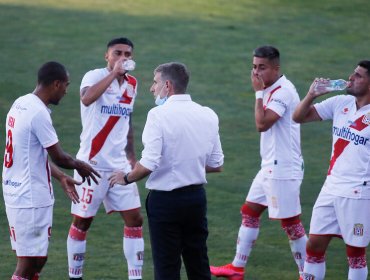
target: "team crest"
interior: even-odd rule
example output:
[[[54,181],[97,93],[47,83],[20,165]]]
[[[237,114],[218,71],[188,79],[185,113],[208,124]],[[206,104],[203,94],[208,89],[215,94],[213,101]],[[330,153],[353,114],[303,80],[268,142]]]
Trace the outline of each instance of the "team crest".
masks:
[[[347,114],[349,111],[348,107],[345,107],[342,112],[343,114]]]
[[[370,112],[369,112],[363,116],[362,123],[367,124],[365,125],[370,125]]]
[[[363,236],[364,227],[363,224],[357,223],[359,224],[354,224],[353,233],[356,236]]]

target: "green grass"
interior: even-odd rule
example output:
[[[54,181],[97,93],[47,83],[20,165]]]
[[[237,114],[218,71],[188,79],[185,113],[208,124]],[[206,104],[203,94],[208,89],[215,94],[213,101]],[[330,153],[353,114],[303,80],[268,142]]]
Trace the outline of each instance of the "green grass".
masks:
[[[213,108],[219,114],[221,135],[225,158],[224,173],[210,175],[207,188],[209,205],[208,213],[210,234],[208,244],[211,264],[219,265],[231,261],[234,255],[236,235],[240,224],[239,208],[259,167],[259,135],[255,130],[253,112],[254,98],[249,79],[252,49],[263,44],[273,44],[281,50],[283,72],[294,82],[301,96],[305,94],[312,79],[316,76],[346,78],[360,59],[369,58],[369,37],[370,23],[368,19],[370,4],[368,0],[343,1],[339,0],[268,0],[264,1],[246,0],[222,0],[156,1],[146,0],[108,1],[66,0],[52,1],[0,0],[0,147],[3,152],[5,142],[4,121],[7,112],[14,98],[34,90],[36,69],[46,60],[57,60],[66,65],[71,74],[71,86],[60,106],[54,107],[52,117],[64,149],[74,155],[78,150],[80,129],[78,88],[83,75],[87,70],[104,66],[105,43],[113,37],[126,36],[135,42],[136,75],[139,80],[139,92],[133,120],[136,131],[136,149],[139,157],[142,148],[141,135],[147,112],[154,104],[149,91],[154,67],[161,63],[176,60],[186,63],[192,72],[190,91],[195,101]],[[88,235],[88,248],[84,279],[126,279],[126,265],[123,261],[121,239],[122,223],[118,215],[106,215],[100,211]],[[260,236],[248,264],[246,279],[297,279],[296,267],[292,259],[287,240],[278,223],[269,221],[264,214]],[[303,125],[302,130],[302,145],[306,168],[302,190],[303,222],[308,229],[313,204],[324,180],[328,165],[331,140],[329,123]],[[69,203],[55,182],[56,198],[52,241],[49,250],[49,259],[41,279],[67,279],[66,238],[70,222]],[[9,279],[17,260],[10,249],[4,205],[0,202],[0,279]],[[344,247],[341,240],[334,240],[328,250],[326,279],[346,279],[347,269]],[[146,248],[144,278],[152,279],[153,268],[147,226],[145,225]],[[141,181],[140,186],[143,202],[147,193]]]

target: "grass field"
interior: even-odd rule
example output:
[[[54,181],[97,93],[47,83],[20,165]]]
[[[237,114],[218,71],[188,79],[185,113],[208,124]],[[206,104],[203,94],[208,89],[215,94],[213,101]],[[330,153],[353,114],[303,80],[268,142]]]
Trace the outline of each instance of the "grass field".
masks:
[[[236,238],[240,222],[239,208],[259,167],[259,135],[255,130],[253,112],[254,98],[249,79],[252,49],[263,44],[273,44],[281,50],[283,72],[293,81],[302,98],[314,76],[347,78],[359,60],[369,58],[370,2],[366,0],[343,1],[339,0],[264,0],[193,0],[185,1],[173,0],[163,1],[141,0],[112,1],[96,0],[58,0],[0,0],[0,151],[3,151],[5,142],[4,122],[7,111],[15,98],[34,90],[37,68],[47,60],[58,60],[68,67],[71,77],[69,93],[53,111],[52,117],[64,150],[74,155],[78,149],[80,128],[78,87],[83,75],[87,70],[105,66],[104,55],[106,42],[114,37],[127,36],[135,42],[135,57],[137,68],[134,73],[139,81],[139,92],[133,120],[136,131],[137,156],[142,151],[141,136],[147,112],[154,104],[149,92],[154,67],[161,63],[176,60],[187,64],[192,73],[189,91],[195,101],[213,108],[219,114],[222,143],[225,155],[224,173],[210,175],[207,189],[209,205],[209,255],[211,264],[220,265],[231,261],[234,255]],[[88,248],[84,279],[127,279],[126,265],[122,256],[122,223],[117,215],[106,215],[100,211],[88,235]],[[298,278],[285,235],[277,222],[269,221],[264,214],[260,235],[247,267],[246,279],[260,280],[267,279],[293,280]],[[331,134],[329,123],[303,125],[302,130],[302,146],[306,169],[302,190],[303,221],[308,231],[312,206],[324,180],[329,160]],[[53,236],[49,249],[49,259],[40,279],[67,280],[66,238],[70,223],[69,202],[55,182],[56,200],[54,214]],[[0,201],[0,279],[10,279],[17,260],[10,249],[4,204]],[[327,280],[347,279],[347,263],[342,240],[333,240],[327,256]],[[145,225],[146,248],[144,278],[153,279],[153,270],[148,233]],[[142,181],[139,185],[143,202],[147,193]]]

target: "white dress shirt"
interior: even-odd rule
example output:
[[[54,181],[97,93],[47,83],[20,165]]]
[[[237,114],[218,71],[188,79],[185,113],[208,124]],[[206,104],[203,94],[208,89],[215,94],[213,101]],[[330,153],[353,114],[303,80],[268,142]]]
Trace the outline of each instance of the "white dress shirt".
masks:
[[[144,148],[140,162],[144,167],[152,171],[146,183],[146,188],[151,189],[168,191],[190,185],[195,184],[202,184],[206,183],[206,175],[205,166],[217,168],[223,165],[223,153],[220,141],[219,133],[218,118],[215,112],[208,107],[204,107],[192,101],[189,94],[171,95],[165,103],[150,110],[148,114],[142,137]]]

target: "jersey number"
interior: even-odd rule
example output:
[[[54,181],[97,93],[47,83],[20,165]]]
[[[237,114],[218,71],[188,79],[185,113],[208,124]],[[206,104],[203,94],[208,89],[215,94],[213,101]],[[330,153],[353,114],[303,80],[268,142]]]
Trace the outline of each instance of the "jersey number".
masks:
[[[87,204],[90,204],[92,200],[92,195],[94,190],[92,189],[87,189],[84,187],[82,187],[83,191],[82,197],[81,201]]]
[[[10,168],[13,164],[13,151],[12,136],[12,132],[9,128],[7,135],[7,139],[5,151],[4,161],[4,165],[6,168]]]

